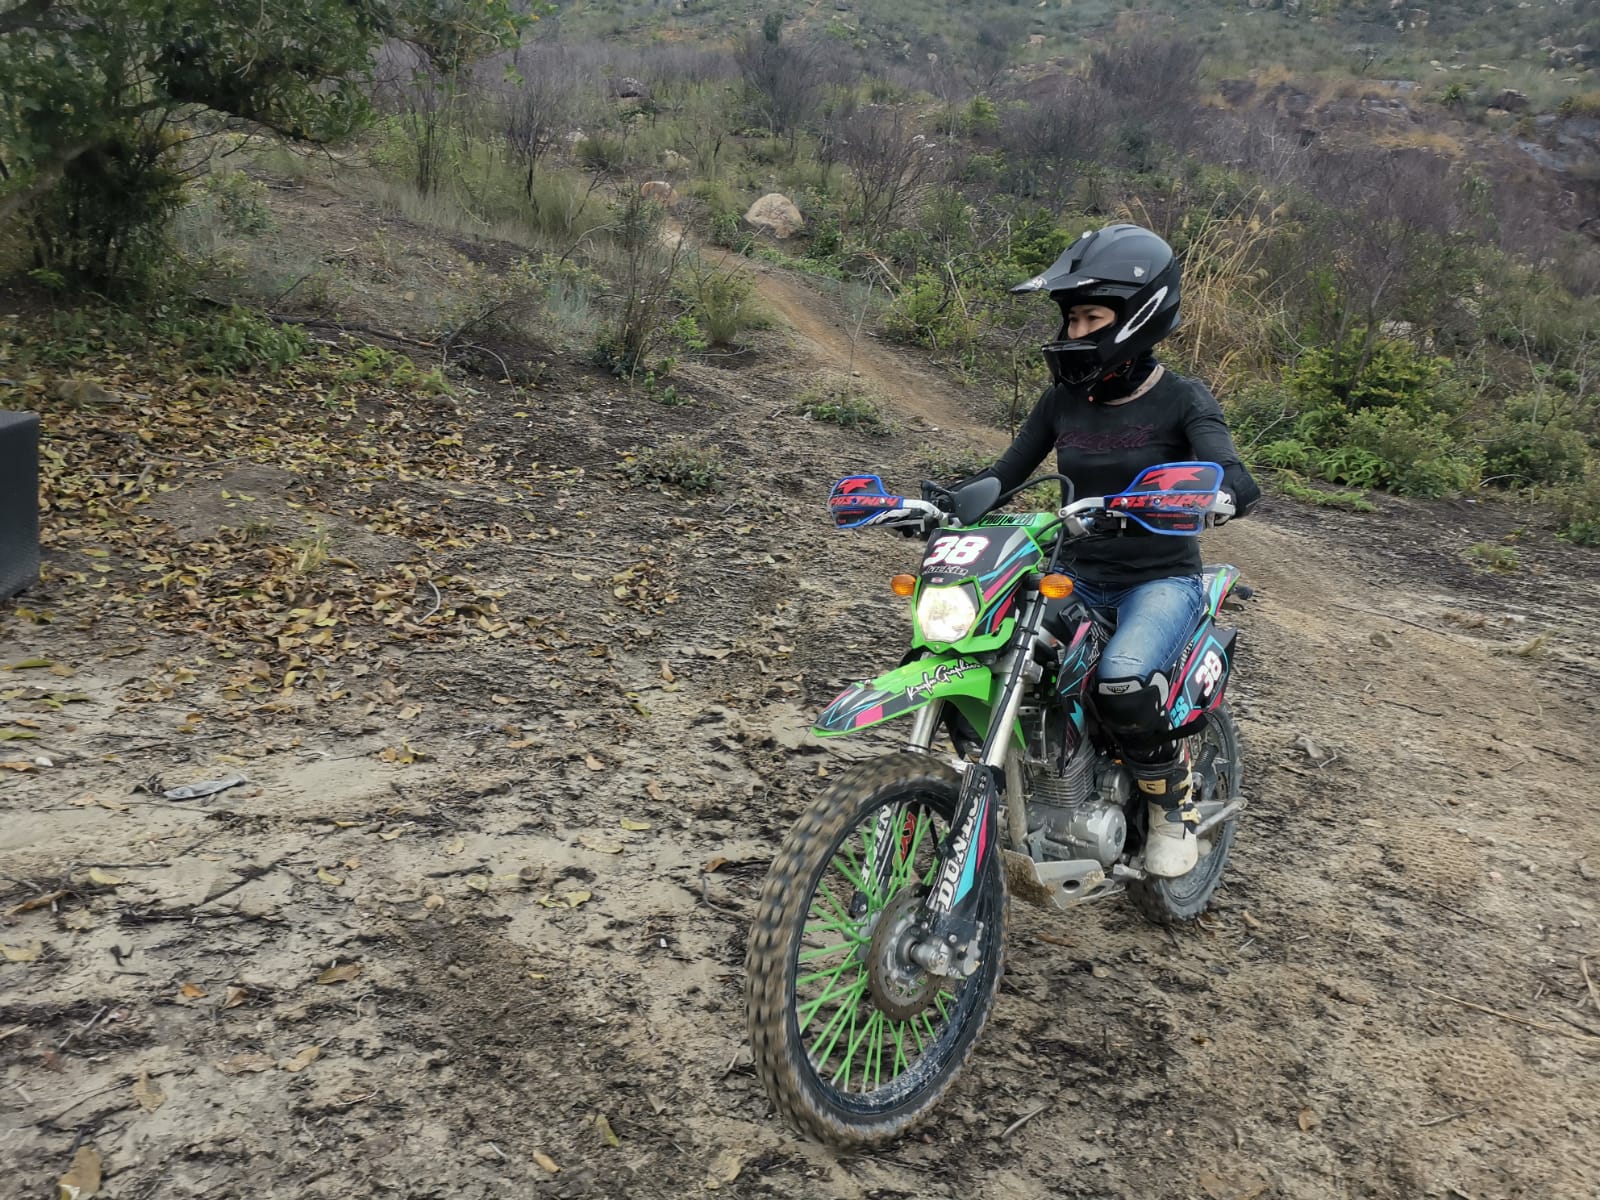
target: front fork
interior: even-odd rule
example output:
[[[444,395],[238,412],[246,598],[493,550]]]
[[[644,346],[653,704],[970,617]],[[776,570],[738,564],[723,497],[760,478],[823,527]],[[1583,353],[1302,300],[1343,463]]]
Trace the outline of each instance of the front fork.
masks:
[[[980,885],[987,873],[995,871],[999,849],[1000,780],[1009,756],[1012,769],[1005,774],[1012,805],[1012,825],[1025,824],[1025,814],[1021,812],[1020,767],[1011,751],[1012,735],[1026,685],[1026,674],[1045,600],[1037,594],[1031,598],[1018,623],[1016,637],[1001,670],[1002,688],[978,761],[965,764],[955,817],[940,853],[931,888],[920,906],[915,922],[916,940],[909,950],[910,957],[932,975],[970,977],[981,964],[983,926],[976,915],[985,889]]]

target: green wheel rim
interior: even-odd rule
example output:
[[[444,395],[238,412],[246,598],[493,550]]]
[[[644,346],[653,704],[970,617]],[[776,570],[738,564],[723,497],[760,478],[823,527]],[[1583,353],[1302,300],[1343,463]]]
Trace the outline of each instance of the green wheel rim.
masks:
[[[877,826],[881,806],[863,813],[860,822],[839,842],[814,889],[796,956],[793,1013],[799,1040],[817,1079],[842,1102],[874,1108],[909,1089],[920,1074],[919,1067],[936,1068],[943,1056],[935,1050],[959,1030],[954,1020],[967,987],[962,981],[947,981],[927,1009],[908,1019],[893,1019],[876,1007],[869,990],[867,952],[876,924],[889,904],[909,888],[930,886],[936,869],[941,824],[927,803],[894,804],[896,812],[889,826],[895,839],[884,880],[870,878],[877,847]]]

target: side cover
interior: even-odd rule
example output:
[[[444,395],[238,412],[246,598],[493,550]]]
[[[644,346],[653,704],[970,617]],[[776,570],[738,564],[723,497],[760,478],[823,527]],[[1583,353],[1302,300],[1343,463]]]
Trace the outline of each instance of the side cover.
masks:
[[[922,708],[934,699],[950,699],[977,729],[987,728],[990,705],[996,685],[990,669],[968,656],[944,655],[925,658],[906,664],[875,679],[854,684],[839,695],[817,719],[812,731],[819,737],[839,736],[857,732]]]
[[[1237,630],[1220,628],[1208,620],[1197,636],[1172,688],[1169,712],[1174,728],[1180,728],[1194,718],[1194,714],[1212,710],[1221,704],[1232,667],[1232,652]]]

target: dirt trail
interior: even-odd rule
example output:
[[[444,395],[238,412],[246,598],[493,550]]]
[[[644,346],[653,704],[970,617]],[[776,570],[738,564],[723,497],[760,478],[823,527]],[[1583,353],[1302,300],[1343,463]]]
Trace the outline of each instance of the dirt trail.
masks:
[[[425,554],[411,529],[436,520],[434,578],[469,573],[498,609],[482,631],[441,630],[425,589],[397,601],[422,631],[289,694],[275,683],[243,706],[225,696],[227,671],[183,629],[125,617],[89,622],[96,571],[143,567],[58,549],[50,582],[26,599],[45,624],[0,609],[0,666],[42,656],[77,670],[67,681],[31,669],[0,676],[0,727],[29,736],[0,747],[52,765],[0,775],[0,946],[0,1195],[48,1195],[80,1144],[102,1156],[107,1198],[609,1197],[1092,1198],[1243,1200],[1590,1200],[1600,1192],[1600,1013],[1581,966],[1600,982],[1597,645],[1594,559],[1526,540],[1518,577],[1476,576],[1458,558],[1492,513],[1388,504],[1377,518],[1276,508],[1208,536],[1208,557],[1238,561],[1261,595],[1240,620],[1245,655],[1235,688],[1251,803],[1215,913],[1169,935],[1116,901],[1060,919],[1015,906],[1007,977],[989,1030],[946,1112],[882,1156],[843,1157],[797,1139],[769,1116],[744,1047],[740,978],[748,913],[777,841],[818,787],[887,740],[813,746],[806,721],[844,684],[898,659],[905,616],[881,581],[908,558],[899,539],[833,535],[820,518],[827,481],[870,462],[901,475],[921,436],[868,440],[747,401],[756,377],[789,394],[848,361],[849,334],[799,282],[761,272],[762,298],[794,328],[758,347],[759,371],[685,370],[692,406],[672,407],[566,363],[537,394],[464,383],[468,444],[485,446],[478,476],[384,483],[322,475],[313,491],[280,466],[220,465],[159,496],[150,550],[172,557],[238,519],[242,493],[256,528],[301,528],[313,514],[354,581]],[[616,466],[640,447],[714,432],[728,480],[705,498],[630,487]],[[862,344],[856,369],[906,414],[976,439],[959,398],[888,346]],[[202,801],[131,790],[158,775],[168,786],[239,773],[249,782]]]
[[[796,350],[820,372],[827,371],[848,377],[853,370],[868,389],[892,401],[901,414],[945,432],[958,432],[976,446],[995,450],[1005,446],[1004,434],[975,420],[971,398],[927,366],[925,359],[910,351],[882,344],[869,330],[857,330],[837,306],[788,271],[755,265],[725,251],[702,247],[700,253],[725,267],[745,270],[754,281],[760,302],[800,341]]]

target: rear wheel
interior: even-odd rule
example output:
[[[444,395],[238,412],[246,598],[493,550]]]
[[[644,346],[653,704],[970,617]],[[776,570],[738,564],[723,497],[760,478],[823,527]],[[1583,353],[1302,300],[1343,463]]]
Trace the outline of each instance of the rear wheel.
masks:
[[[1159,924],[1173,924],[1193,919],[1206,909],[1223,875],[1236,832],[1236,817],[1216,826],[1200,839],[1198,864],[1187,873],[1175,878],[1149,877],[1129,884],[1128,895],[1148,919]],[[1236,725],[1225,703],[1211,713],[1205,727],[1186,741],[1198,774],[1208,770],[1216,775],[1215,798],[1225,803],[1237,799],[1241,790],[1241,749]]]
[[[788,834],[767,876],[750,936],[747,964],[747,1012],[755,1069],[775,1107],[797,1130],[838,1146],[867,1146],[895,1139],[932,1111],[958,1077],[990,1012],[1002,972],[1006,896],[994,856],[979,886],[980,966],[969,978],[930,976],[909,956],[918,905],[936,871],[938,850],[956,810],[960,779],[951,768],[926,755],[902,752],[861,765],[816,800]],[[872,878],[874,860],[883,865],[882,878]],[[895,842],[881,847],[884,829]]]

